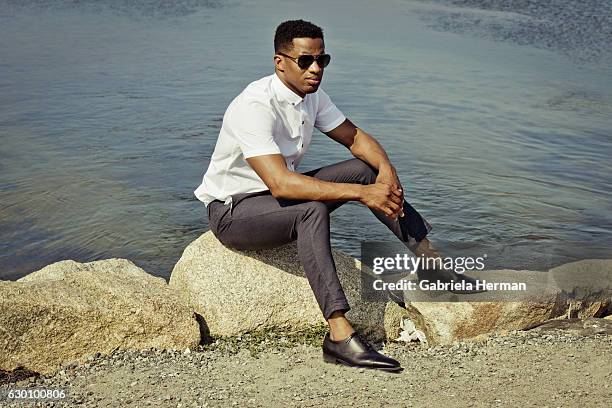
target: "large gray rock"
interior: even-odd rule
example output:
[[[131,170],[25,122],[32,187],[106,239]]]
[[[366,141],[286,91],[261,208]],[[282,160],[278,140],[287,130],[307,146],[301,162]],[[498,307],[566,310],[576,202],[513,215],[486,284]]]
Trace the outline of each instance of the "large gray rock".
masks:
[[[612,281],[612,260],[584,260],[563,265],[550,270],[548,274],[539,272],[502,270],[498,271],[483,271],[479,274],[471,273],[472,276],[495,282],[513,281],[509,277],[520,276],[534,288],[529,297],[522,294],[520,300],[452,302],[446,301],[416,301],[406,302],[406,309],[400,310],[394,307],[393,314],[387,312],[386,317],[387,333],[397,335],[391,328],[398,326],[401,319],[407,318],[413,322],[416,328],[425,334],[429,343],[436,344],[450,344],[455,341],[473,338],[486,333],[525,329],[537,326],[543,322],[553,318],[592,317],[605,317],[612,304],[612,293],[609,288]],[[484,293],[465,296],[461,299],[473,299],[484,298],[492,295]],[[447,300],[453,296],[445,292],[439,298]],[[404,294],[407,299],[414,294]]]
[[[51,373],[66,363],[84,361],[86,356],[98,353],[107,354],[118,349],[147,349],[152,347],[162,349],[181,349],[197,346],[200,340],[200,330],[193,311],[163,279],[148,274],[128,260],[120,259],[109,259],[90,263],[79,263],[72,261],[57,262],[16,281],[0,281],[0,369],[12,370],[19,366],[42,373]]]
[[[514,295],[509,295],[502,301],[468,301],[469,297],[462,297],[467,301],[452,301],[456,296],[445,291],[439,300],[419,300],[407,295],[406,309],[387,301],[364,301],[361,288],[361,272],[372,275],[371,270],[352,257],[334,250],[333,254],[339,277],[352,309],[346,314],[356,328],[372,339],[396,340],[401,334],[400,323],[405,319],[411,320],[418,331],[423,333],[430,344],[449,344],[455,341],[473,338],[486,333],[525,329],[559,316],[602,317],[611,304],[610,292],[579,284],[571,279],[578,274],[601,277],[612,270],[612,261],[587,261],[565,265],[548,273],[504,270],[481,272],[491,282],[503,282],[518,276],[529,284],[529,289],[519,301],[512,301]],[[176,287],[203,319],[207,330],[214,336],[230,336],[248,332],[276,328],[293,329],[297,330],[324,322],[298,257],[296,247],[293,243],[275,249],[258,251],[236,251],[222,245],[209,231],[190,244],[173,270],[170,280],[170,286]]]
[[[299,260],[295,243],[269,250],[251,251],[237,251],[224,247],[209,230],[188,246],[173,270],[169,283],[183,294],[198,314],[203,316],[210,334],[214,336],[230,336],[248,332],[277,328],[297,330],[325,323]],[[385,302],[362,301],[361,296],[360,262],[334,249],[333,254],[338,274],[351,308],[347,316],[359,330],[372,339],[385,339],[384,321]]]
[[[612,292],[612,260],[600,259],[588,259],[569,263],[553,268],[549,272],[559,290],[570,299],[571,305],[568,311],[568,317],[575,318],[601,317],[612,314],[612,304],[610,300]]]
[[[562,330],[577,336],[608,335],[612,335],[612,323],[609,319],[601,318],[588,317],[584,318],[574,318],[559,320],[555,319],[544,322],[532,330],[543,332],[548,331]]]

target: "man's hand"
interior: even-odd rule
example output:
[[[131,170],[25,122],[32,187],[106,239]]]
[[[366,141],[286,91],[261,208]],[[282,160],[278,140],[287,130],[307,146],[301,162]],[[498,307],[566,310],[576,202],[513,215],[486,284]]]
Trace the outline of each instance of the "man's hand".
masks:
[[[403,204],[402,192],[397,188],[392,187],[390,184],[382,183],[377,182],[376,184],[363,185],[360,201],[370,208],[380,210],[386,214],[389,217],[395,220],[402,209],[401,205]]]
[[[399,208],[395,215],[394,219],[396,219],[398,214],[400,217],[404,217],[403,207],[404,199],[404,195],[403,188],[400,182],[395,169],[392,165],[382,165],[379,170],[378,175],[376,179],[376,183],[381,183],[386,184],[392,187],[392,189],[400,191],[401,202],[399,204]]]
[[[391,164],[387,155],[383,148],[371,135],[354,125],[350,120],[346,119],[343,123],[334,129],[325,133],[329,137],[348,148],[354,157],[359,158],[373,167],[378,169],[378,175],[375,184],[383,184],[387,185],[393,190],[398,190],[400,195],[400,202],[398,207],[390,217],[396,220],[398,215],[404,217],[403,207],[404,199],[403,190],[396,173],[395,169]],[[360,200],[370,207],[375,208],[367,204],[367,201],[373,204],[377,201],[366,196],[366,200]],[[381,205],[385,206],[385,204],[379,203]]]

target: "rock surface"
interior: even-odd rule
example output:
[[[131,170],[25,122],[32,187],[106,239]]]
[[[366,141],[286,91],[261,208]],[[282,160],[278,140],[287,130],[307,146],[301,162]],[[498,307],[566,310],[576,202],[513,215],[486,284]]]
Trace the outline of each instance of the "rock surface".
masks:
[[[401,330],[399,326],[403,319],[409,318],[431,344],[450,344],[455,341],[476,337],[488,332],[515,330],[533,327],[549,319],[560,316],[575,317],[602,317],[611,304],[610,291],[596,289],[596,284],[588,285],[576,282],[576,275],[591,276],[593,282],[599,281],[612,271],[612,261],[600,260],[588,260],[560,266],[546,273],[523,271],[485,271],[488,281],[516,281],[517,274],[528,283],[529,291],[518,301],[511,301],[513,295],[505,295],[504,301],[451,301],[454,295],[443,297],[441,301],[407,301],[405,310],[392,302],[380,301],[365,301],[361,294],[361,262],[338,251],[333,251],[339,276],[352,309],[347,315],[357,328],[373,339],[397,339]],[[179,289],[202,317],[212,336],[232,336],[242,333],[275,328],[292,328],[297,330],[322,323],[322,317],[300,263],[294,243],[276,249],[257,251],[235,251],[222,245],[209,231],[188,246],[171,274],[170,285]],[[410,299],[412,294],[405,293],[405,298]]]
[[[605,335],[610,336],[612,335],[612,322],[610,319],[589,317],[588,318],[555,319],[544,322],[536,327],[534,330],[545,331],[563,330],[565,332],[577,336]]]
[[[551,278],[562,293],[567,294],[570,299],[571,305],[568,311],[568,318],[600,317],[612,314],[612,260],[602,259],[587,259],[558,266],[550,270]]]
[[[188,246],[172,272],[169,285],[178,289],[198,313],[203,316],[211,336],[231,336],[243,333],[274,328],[290,328],[298,330],[325,322],[300,263],[295,243],[269,250],[249,251],[237,251],[225,248],[209,230]],[[361,299],[360,261],[334,250],[333,254],[338,274],[351,308],[347,316],[364,334],[372,339],[381,339],[385,337],[384,322],[385,302],[365,301]]]
[[[543,322],[553,318],[578,317],[582,318],[595,317],[604,317],[612,304],[612,292],[608,289],[612,274],[612,260],[584,260],[563,265],[549,271],[549,283],[555,286],[542,284],[541,272],[519,271],[526,281],[539,282],[541,290],[539,294],[528,299],[522,297],[520,301],[510,301],[506,300],[497,302],[476,301],[464,302],[423,302],[419,301],[407,302],[405,311],[395,311],[395,321],[387,325],[394,325],[400,315],[409,317],[418,329],[423,331],[431,344],[450,344],[456,341],[473,338],[486,333],[525,329],[536,326]],[[517,271],[484,271],[479,275],[471,274],[475,277],[487,276],[492,281],[504,281],[504,277],[516,274]],[[462,298],[487,296],[485,294],[463,296]],[[407,299],[411,294],[404,294]]]
[[[68,260],[55,263],[15,281],[0,281],[0,369],[11,370],[21,366],[27,369],[43,373],[51,373],[64,363],[76,361],[85,361],[86,357],[97,353],[108,354],[115,350],[131,349],[168,348],[181,349],[198,346],[200,339],[200,331],[192,309],[183,301],[175,290],[167,285],[164,279],[150,275],[129,261],[122,259],[109,259],[88,263],[79,263]]]
[[[430,344],[450,344],[456,341],[477,337],[486,333],[525,329],[556,317],[604,317],[612,302],[610,291],[598,288],[596,282],[602,282],[612,271],[612,260],[587,260],[564,265],[546,273],[526,271],[482,271],[490,282],[516,282],[517,276],[528,283],[529,291],[521,295],[502,293],[503,301],[467,301],[471,299],[478,300],[478,295],[463,296],[457,301],[457,296],[445,291],[440,298],[445,301],[413,301],[412,294],[404,293],[406,308],[402,308],[392,302],[363,300],[361,288],[361,262],[338,251],[333,251],[339,277],[352,309],[347,315],[357,328],[372,340],[396,340],[400,334],[400,324],[410,320],[418,331],[424,334]],[[298,330],[323,323],[323,319],[300,263],[294,243],[270,250],[252,251],[238,251],[227,248],[209,231],[190,244],[173,270],[169,285],[177,288],[202,318],[211,336],[233,336],[245,333],[277,328]],[[367,267],[363,272],[373,274]]]

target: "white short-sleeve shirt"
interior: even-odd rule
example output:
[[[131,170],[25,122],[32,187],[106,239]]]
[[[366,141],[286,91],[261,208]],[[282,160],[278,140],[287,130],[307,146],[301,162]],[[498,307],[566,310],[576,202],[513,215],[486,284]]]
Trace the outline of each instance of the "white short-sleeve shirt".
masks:
[[[207,206],[214,199],[220,200],[227,204],[231,202],[231,194],[246,193],[269,190],[267,186],[245,160],[251,157],[270,154],[282,154],[290,171],[295,171],[310,143],[314,127],[323,132],[331,131],[342,123],[346,118],[330,99],[328,95],[320,88],[315,93],[307,94],[302,98],[287,87],[275,73],[251,83],[231,102],[225,113],[217,142],[208,168],[199,187],[194,192],[195,196]]]

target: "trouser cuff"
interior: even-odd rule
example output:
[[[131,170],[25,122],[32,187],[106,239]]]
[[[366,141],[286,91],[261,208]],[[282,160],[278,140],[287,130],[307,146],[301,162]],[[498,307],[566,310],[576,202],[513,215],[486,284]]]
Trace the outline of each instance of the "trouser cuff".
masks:
[[[404,217],[400,217],[398,218],[401,230],[404,236],[402,241],[408,242],[413,239],[419,242],[424,239],[427,234],[431,231],[432,227],[418,212],[417,210],[408,203],[404,201]]]
[[[331,303],[327,306],[323,312],[323,313],[325,320],[328,320],[333,313],[337,311],[341,311],[345,313],[349,311],[350,307],[347,301],[337,301]]]

